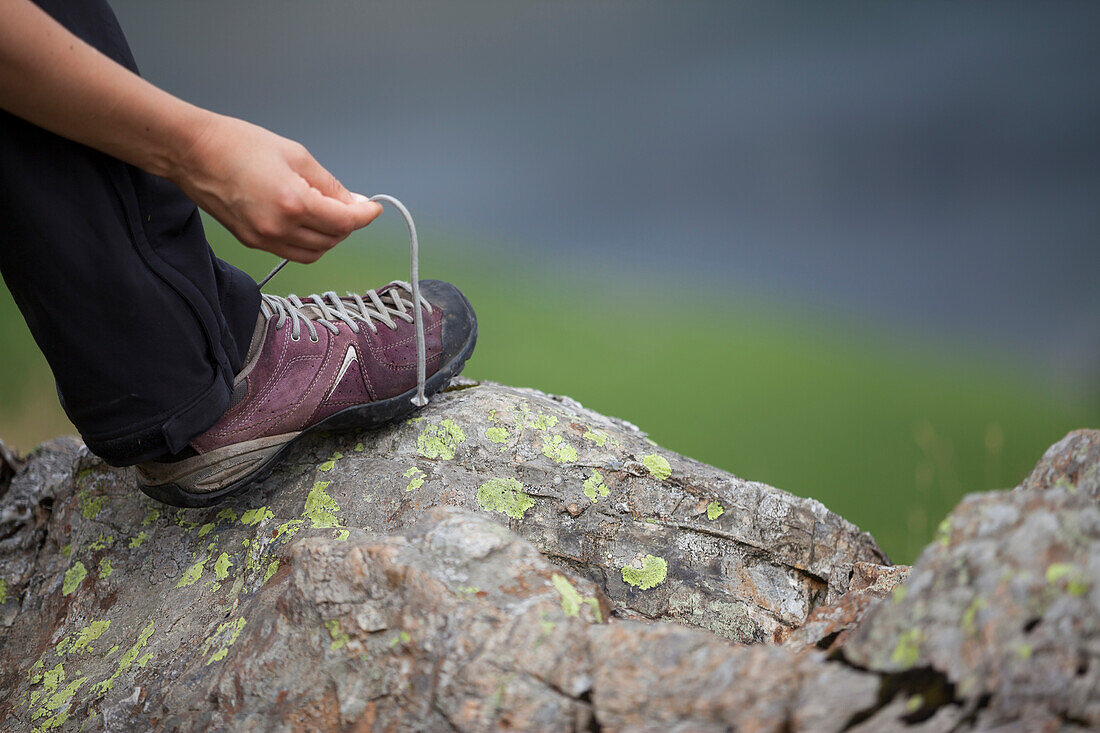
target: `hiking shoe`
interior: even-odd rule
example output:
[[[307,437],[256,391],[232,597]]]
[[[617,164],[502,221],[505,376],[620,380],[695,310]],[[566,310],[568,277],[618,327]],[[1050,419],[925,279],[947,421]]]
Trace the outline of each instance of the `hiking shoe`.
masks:
[[[189,443],[196,454],[175,462],[148,462],[137,466],[138,484],[144,493],[164,503],[184,507],[208,507],[265,479],[294,443],[314,431],[375,427],[413,412],[417,387],[417,354],[411,288],[407,283],[394,282],[378,290],[340,298],[332,292],[302,300],[292,295],[286,298],[263,294],[260,314],[245,364],[236,378],[229,409],[215,425]],[[460,372],[475,347],[477,332],[476,316],[469,302],[456,287],[443,281],[425,280],[419,282],[426,352],[424,394],[435,394]]]

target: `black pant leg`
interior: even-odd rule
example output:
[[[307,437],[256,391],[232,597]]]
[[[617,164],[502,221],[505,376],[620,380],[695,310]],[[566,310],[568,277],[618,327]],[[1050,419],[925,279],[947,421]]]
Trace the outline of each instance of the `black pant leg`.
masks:
[[[63,406],[92,451],[119,466],[178,452],[225,413],[235,373],[240,369],[259,311],[259,290],[250,276],[215,258],[207,243],[197,208],[173,184],[0,111],[0,270],[54,374]],[[111,9],[101,0],[41,0],[40,4],[70,30],[118,62],[137,70]]]

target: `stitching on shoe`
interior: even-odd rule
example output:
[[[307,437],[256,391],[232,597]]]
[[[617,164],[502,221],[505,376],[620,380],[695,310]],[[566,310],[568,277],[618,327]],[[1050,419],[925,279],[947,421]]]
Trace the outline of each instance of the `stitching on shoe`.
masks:
[[[318,372],[303,391],[301,397],[282,413],[256,420],[248,425],[231,429],[227,427],[220,430],[207,432],[207,435],[225,437],[245,432],[250,428],[262,427],[286,417],[302,405],[324,366],[323,360]],[[297,356],[289,360],[263,390],[256,396],[256,401],[251,410],[235,417],[234,420],[254,417],[259,409],[259,401],[273,390],[282,375],[288,371],[295,362],[307,359],[315,360],[317,356]]]
[[[404,345],[416,338],[413,336],[385,347],[375,348],[375,345],[368,340],[368,347],[375,359],[388,367],[392,368],[401,369],[416,368],[415,366],[399,365],[394,361],[386,357],[385,352],[390,348],[394,346]],[[433,325],[425,327],[425,335],[430,332],[435,330],[437,326],[441,326],[442,318]],[[437,357],[431,356],[425,360],[429,361]],[[443,356],[441,352],[436,356]]]

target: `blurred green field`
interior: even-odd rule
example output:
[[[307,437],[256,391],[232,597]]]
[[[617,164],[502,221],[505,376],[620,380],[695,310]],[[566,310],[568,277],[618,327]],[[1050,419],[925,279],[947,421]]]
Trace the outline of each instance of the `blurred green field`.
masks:
[[[423,231],[422,275],[459,283],[479,312],[480,342],[465,375],[572,396],[593,409],[634,421],[660,444],[743,476],[814,498],[873,533],[895,561],[910,562],[930,538],[938,522],[965,492],[1013,486],[1028,472],[1045,448],[1073,428],[1100,425],[1100,407],[1095,396],[1055,387],[993,355],[951,345],[916,342],[905,334],[859,330],[839,320],[763,299],[701,294],[684,284],[657,285],[656,274],[640,285],[638,276],[555,267],[553,257],[526,257],[488,246],[457,242]],[[26,451],[40,440],[72,429],[59,410],[49,374],[6,290],[0,300],[0,437]],[[271,293],[360,289],[407,277],[407,244],[399,224],[378,222],[312,267],[289,266],[271,283]],[[208,220],[209,237],[220,255],[259,278],[277,261],[269,255],[244,249]]]

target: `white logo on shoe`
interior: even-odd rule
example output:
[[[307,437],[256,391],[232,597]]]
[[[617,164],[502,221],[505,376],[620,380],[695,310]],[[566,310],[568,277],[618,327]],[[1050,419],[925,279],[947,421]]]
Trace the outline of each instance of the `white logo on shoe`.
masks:
[[[339,371],[328,394],[326,395],[325,399],[331,396],[341,382],[348,369],[353,362],[357,362],[357,353],[354,344],[349,344]]]

